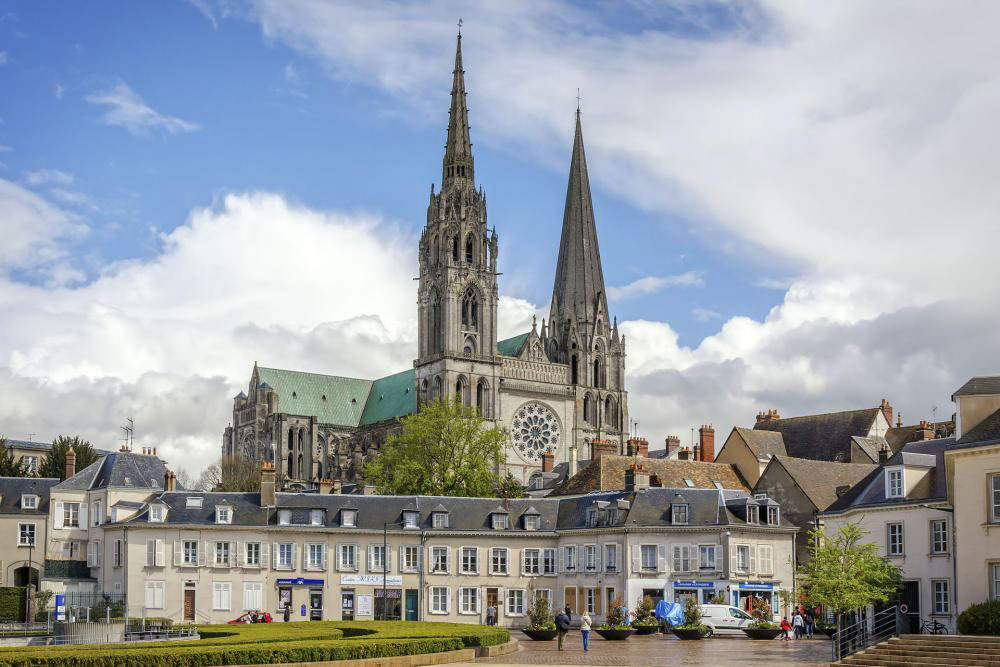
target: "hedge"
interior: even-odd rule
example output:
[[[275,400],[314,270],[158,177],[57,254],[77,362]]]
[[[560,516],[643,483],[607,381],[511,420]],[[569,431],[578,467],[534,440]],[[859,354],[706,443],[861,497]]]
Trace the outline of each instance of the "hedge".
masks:
[[[26,587],[0,587],[0,621],[15,622],[23,622],[25,619]]]
[[[509,641],[509,633],[502,628],[457,624],[418,622],[311,622],[307,623],[199,626],[202,639],[189,641],[100,645],[0,649],[0,667],[50,666],[55,667],[166,667],[246,664],[358,659],[450,651],[468,647],[493,645]]]
[[[957,627],[960,634],[977,635],[1000,635],[1000,599],[973,604],[957,616]]]

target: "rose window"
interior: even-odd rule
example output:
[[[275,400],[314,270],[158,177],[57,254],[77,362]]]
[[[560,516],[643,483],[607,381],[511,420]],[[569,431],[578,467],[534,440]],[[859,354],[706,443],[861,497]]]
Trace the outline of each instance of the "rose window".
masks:
[[[544,454],[555,450],[559,444],[560,428],[558,420],[554,413],[545,405],[535,402],[523,404],[517,411],[511,423],[512,439],[519,454],[525,459],[539,459]]]

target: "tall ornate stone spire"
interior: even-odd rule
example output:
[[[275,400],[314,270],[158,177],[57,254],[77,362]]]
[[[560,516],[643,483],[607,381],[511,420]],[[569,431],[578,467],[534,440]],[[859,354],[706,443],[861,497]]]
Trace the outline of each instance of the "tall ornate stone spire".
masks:
[[[449,122],[444,156],[442,181],[444,189],[456,182],[474,186],[474,162],[472,151],[462,56],[461,32],[457,40]]]
[[[585,154],[579,108],[576,115],[576,125],[559,251],[553,291],[550,321],[553,327],[571,319],[578,323],[586,322],[593,323],[598,312],[607,314],[608,310]],[[560,321],[553,319],[558,316]]]

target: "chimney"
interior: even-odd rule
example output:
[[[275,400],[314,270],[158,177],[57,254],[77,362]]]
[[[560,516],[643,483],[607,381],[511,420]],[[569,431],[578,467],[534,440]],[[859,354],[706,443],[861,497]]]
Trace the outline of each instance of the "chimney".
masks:
[[[611,440],[602,440],[594,439],[591,444],[591,451],[592,449],[591,460],[597,460],[603,456],[614,456],[619,454],[619,447],[617,443]]]
[[[569,477],[573,477],[577,474],[578,466],[577,453],[578,455],[578,449],[575,443],[572,443],[569,448]]]
[[[921,420],[918,428],[916,432],[916,440],[918,441],[931,440],[935,438],[935,434],[934,427],[926,420]]]
[[[851,489],[850,485],[843,485],[835,487],[835,493],[838,498],[842,496],[847,493]]]
[[[641,464],[633,464],[626,470],[625,477],[625,491],[630,493],[649,488],[650,484],[650,474],[645,470]]]
[[[665,440],[666,448],[666,452],[667,458],[671,458],[672,454],[677,451],[680,447],[680,437],[673,435],[668,435]]]
[[[777,409],[770,409],[766,412],[758,412],[756,418],[756,423],[775,421],[780,419],[780,415]]]
[[[648,458],[648,442],[645,438],[636,437],[628,439],[628,452],[630,456],[636,456],[644,458]]]
[[[883,398],[881,401],[880,408],[887,422],[890,426],[892,425],[893,409],[890,403],[887,399]]]
[[[76,454],[71,444],[65,455],[65,474],[64,479],[68,479],[74,476],[76,472]]]
[[[376,495],[376,487],[373,485],[364,485],[362,491],[362,495],[368,496],[371,495]]]
[[[902,428],[903,426],[903,421],[901,415],[901,413],[897,413],[897,419],[896,428]]]
[[[163,487],[164,491],[176,491],[176,476],[171,470],[166,470],[164,474],[164,485]]]
[[[879,448],[878,453],[878,463],[881,465],[886,463],[889,457],[889,448],[884,446]]]
[[[702,426],[699,430],[699,461],[714,462],[715,458],[714,441],[714,436],[715,432],[713,426],[711,424]]]
[[[552,472],[554,465],[554,456],[551,452],[547,452],[542,455],[542,472]]]
[[[261,462],[261,469],[260,507],[271,507],[275,506],[275,502],[276,472],[273,464],[266,462]]]
[[[339,478],[332,481],[332,486],[331,493],[338,495],[342,493],[342,482]]]
[[[683,448],[678,451],[677,460],[690,460],[691,456],[691,450],[687,448]]]
[[[325,495],[330,494],[333,488],[333,484],[331,480],[327,478],[321,478],[318,482],[318,493],[321,495]]]

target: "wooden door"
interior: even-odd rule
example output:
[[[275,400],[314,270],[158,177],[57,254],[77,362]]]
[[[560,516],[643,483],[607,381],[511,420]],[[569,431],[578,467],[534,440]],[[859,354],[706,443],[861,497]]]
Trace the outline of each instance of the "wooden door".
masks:
[[[189,621],[195,621],[195,590],[191,589],[184,590],[183,611],[184,620]]]

